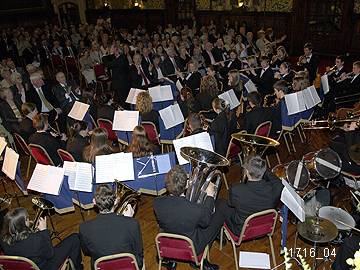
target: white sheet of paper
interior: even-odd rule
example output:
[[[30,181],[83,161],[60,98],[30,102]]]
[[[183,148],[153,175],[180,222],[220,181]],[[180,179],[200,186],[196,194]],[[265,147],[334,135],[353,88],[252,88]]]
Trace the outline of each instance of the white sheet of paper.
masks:
[[[303,97],[305,104],[306,108],[308,109],[312,108],[317,105],[317,104],[321,102],[321,101],[318,95],[315,87],[313,86],[311,86],[301,91],[303,93]]]
[[[330,88],[329,87],[328,77],[325,73],[325,75],[321,76],[321,83],[323,90],[324,94],[327,94],[328,93]]]
[[[140,92],[144,92],[145,90],[133,88],[131,88],[129,92],[128,96],[126,100],[126,104],[127,103],[135,105],[136,104],[136,100],[137,96]]]
[[[301,222],[305,222],[305,216],[304,201],[289,184],[286,180],[282,180],[284,187],[282,191],[281,197],[281,201],[290,209]]]
[[[255,92],[257,92],[257,88],[253,82],[249,79],[245,84],[246,85],[244,85],[248,93]]]
[[[306,110],[305,104],[303,96],[303,95],[302,91],[294,93],[285,95],[285,102],[287,107],[288,113],[288,115],[290,115],[298,113]]]
[[[173,141],[174,146],[176,154],[178,160],[180,165],[186,164],[189,163],[187,160],[182,157],[180,151],[181,147],[187,147],[185,146],[191,147],[195,147],[200,148],[211,151],[214,151],[213,148],[211,141],[210,135],[206,132],[201,133],[179,139]]]
[[[92,187],[93,173],[92,164],[88,163],[81,162],[77,162],[76,171],[76,176],[75,181],[74,190],[85,192],[92,192]]]
[[[27,189],[33,190],[42,193],[55,195],[59,195],[64,176],[64,170],[63,168],[47,165],[37,164],[34,170],[31,178],[28,185]]]
[[[96,162],[95,160],[96,168],[96,183],[105,183],[114,182],[115,179],[119,181],[135,180],[134,173],[133,158],[132,153],[115,153],[115,154],[96,156]]]
[[[133,131],[133,130],[139,123],[139,112],[137,111],[129,111],[123,110],[125,111],[115,111],[114,115],[113,124],[113,130],[126,131]]]
[[[173,100],[173,94],[172,96],[171,86],[169,85],[162,86],[158,85],[159,86],[152,87],[148,90],[153,102],[158,102],[162,101]]]
[[[183,86],[180,81],[181,80],[177,80],[176,82],[176,86],[179,92],[180,91],[182,91],[180,90],[184,87]]]
[[[19,153],[18,155],[14,150],[9,147],[6,147],[5,155],[3,164],[2,169],[2,170],[10,179],[14,180],[15,178],[16,171],[19,157]]]
[[[76,173],[77,162],[74,162],[64,161],[63,167],[64,171],[64,176],[65,174],[68,178],[68,184],[70,189],[73,190],[75,189],[75,185]]]
[[[115,167],[114,158],[113,160],[112,155],[99,155],[101,156],[96,156],[95,161],[96,168],[95,172],[96,176],[96,183],[105,183],[114,182],[113,167]]]
[[[313,85],[308,88],[310,92],[313,99],[315,105],[319,104],[321,101],[321,100],[314,85]]]
[[[84,103],[77,101],[76,100],[71,110],[68,115],[70,117],[76,120],[82,121],[90,106],[89,104]]]
[[[270,258],[269,254],[265,253],[252,252],[248,252],[240,251],[239,256],[239,267],[246,268],[266,269],[270,269],[271,268],[270,263]]]
[[[217,96],[222,99],[224,99],[229,105],[230,103],[230,108],[231,110],[235,108],[240,105],[240,103],[238,99],[235,94],[233,89],[230,89],[230,90],[223,93]]]
[[[4,137],[0,137],[0,156],[2,154],[7,144],[7,143]]]
[[[178,125],[184,122],[185,121],[179,105],[177,104],[173,104],[175,105],[171,105],[159,111],[160,116],[164,123],[166,129],[168,129]]]

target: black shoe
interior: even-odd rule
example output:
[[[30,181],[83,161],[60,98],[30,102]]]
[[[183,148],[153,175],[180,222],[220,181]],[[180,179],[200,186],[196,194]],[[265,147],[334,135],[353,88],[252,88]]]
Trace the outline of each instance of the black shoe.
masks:
[[[176,270],[177,264],[176,262],[169,260],[165,259],[166,260],[163,260],[162,265],[164,268],[165,266],[167,270]]]
[[[219,268],[219,266],[215,264],[210,263],[207,259],[204,259],[203,265],[203,269],[206,270],[218,270]]]

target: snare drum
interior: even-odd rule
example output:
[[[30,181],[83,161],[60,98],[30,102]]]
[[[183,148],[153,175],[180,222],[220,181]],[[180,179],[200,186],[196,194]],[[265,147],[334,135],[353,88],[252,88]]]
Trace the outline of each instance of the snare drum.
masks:
[[[310,175],[308,170],[304,165],[302,162],[295,160],[285,164],[280,164],[276,166],[272,169],[272,171],[275,175],[281,179],[287,180],[291,186],[295,188],[297,190],[303,190],[308,186],[310,178]]]
[[[328,148],[327,149],[323,149],[316,152],[311,152],[303,156],[303,160],[305,164],[311,175],[315,178],[320,177],[324,179],[329,179],[334,178],[338,176],[341,170],[342,162],[338,154],[334,151]]]

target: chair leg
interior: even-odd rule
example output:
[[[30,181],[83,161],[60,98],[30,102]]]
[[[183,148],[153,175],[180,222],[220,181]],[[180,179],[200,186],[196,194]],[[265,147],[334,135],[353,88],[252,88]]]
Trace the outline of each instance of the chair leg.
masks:
[[[290,155],[291,153],[290,147],[286,136],[286,133],[284,133],[283,137],[288,151],[289,153]]]
[[[235,243],[232,241],[231,241],[232,243],[234,258],[236,269],[236,270],[240,270],[239,269],[237,258],[237,253]]]
[[[229,190],[229,187],[227,182],[227,178],[225,173],[222,173],[223,175],[224,182],[227,190]]]
[[[279,155],[277,151],[276,153],[276,157],[279,165],[280,164],[281,164],[280,156]]]
[[[223,244],[222,245],[223,241],[223,238],[224,228],[222,225],[220,232],[220,250],[222,250]]]
[[[273,267],[275,267],[277,265],[276,262],[275,254],[274,249],[272,238],[269,234],[268,238],[269,237],[271,251],[272,255],[273,263]]]
[[[30,171],[30,167],[32,159],[32,157],[33,156],[29,155],[27,169],[26,174],[26,178],[30,177],[29,176]]]
[[[302,143],[304,143],[305,140],[304,139],[302,134],[300,130],[300,127],[299,126],[296,128],[299,136]]]
[[[163,259],[159,258],[159,261],[158,266],[159,264],[158,270],[161,270],[162,264],[162,260]]]
[[[265,156],[268,167],[270,168],[271,166],[269,158],[269,156],[267,155]]]
[[[296,152],[296,148],[295,147],[293,138],[291,133],[289,133],[289,136],[292,147],[294,151],[294,154]]]

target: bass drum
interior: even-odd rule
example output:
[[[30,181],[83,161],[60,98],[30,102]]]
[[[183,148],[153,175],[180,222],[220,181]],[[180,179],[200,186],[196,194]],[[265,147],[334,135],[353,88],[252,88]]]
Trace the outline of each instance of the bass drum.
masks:
[[[272,169],[272,173],[274,174],[281,179],[283,179],[287,181],[293,188],[299,191],[303,190],[308,186],[310,179],[310,175],[308,170],[304,165],[302,162],[295,160],[285,164],[280,164],[276,166]]]
[[[325,148],[316,152],[310,152],[303,156],[303,160],[310,173],[313,178],[330,179],[337,177],[340,173],[342,165],[342,161],[337,153],[329,148]]]

